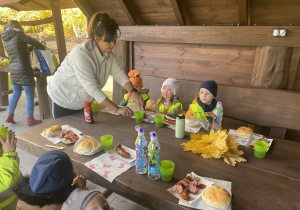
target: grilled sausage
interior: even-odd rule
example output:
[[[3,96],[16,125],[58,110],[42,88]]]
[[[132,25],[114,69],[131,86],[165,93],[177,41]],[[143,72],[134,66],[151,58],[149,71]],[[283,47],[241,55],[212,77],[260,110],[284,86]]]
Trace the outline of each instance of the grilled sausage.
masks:
[[[189,200],[189,192],[185,191],[186,192],[183,192],[181,196],[182,198],[183,199],[185,200]]]
[[[176,124],[176,120],[167,119],[165,116],[164,121],[165,122],[169,124]]]
[[[130,158],[130,154],[123,149],[121,144],[118,144],[116,148],[116,152],[120,155],[125,158]]]

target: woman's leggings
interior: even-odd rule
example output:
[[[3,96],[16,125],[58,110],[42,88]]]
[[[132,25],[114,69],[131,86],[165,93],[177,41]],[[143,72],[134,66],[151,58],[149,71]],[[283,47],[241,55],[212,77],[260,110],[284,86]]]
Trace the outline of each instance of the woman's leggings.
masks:
[[[27,118],[32,118],[34,117],[33,112],[34,114],[34,94],[35,86],[23,86],[26,96],[26,104]],[[8,113],[13,115],[14,113],[20,97],[21,97],[22,91],[22,85],[13,85],[13,93],[9,103],[9,109]]]
[[[65,108],[58,105],[52,100],[52,116],[54,120],[64,116],[70,115],[77,112],[82,111],[84,110],[82,109],[78,110],[74,110]]]

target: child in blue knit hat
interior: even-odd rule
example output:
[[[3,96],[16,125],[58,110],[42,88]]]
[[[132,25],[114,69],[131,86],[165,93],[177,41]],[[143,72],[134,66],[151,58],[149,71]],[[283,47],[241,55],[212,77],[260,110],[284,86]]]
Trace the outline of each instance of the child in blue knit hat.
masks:
[[[13,190],[20,200],[17,205],[17,209],[37,209],[41,208],[50,209],[67,209],[77,210],[85,209],[86,205],[91,205],[94,207],[100,206],[104,209],[111,209],[105,199],[99,191],[88,191],[85,185],[85,180],[83,176],[78,176],[74,179],[74,174],[72,162],[68,155],[61,151],[49,151],[41,156],[34,165],[30,176],[22,176],[13,188]],[[78,184],[80,182],[82,186]]]
[[[217,95],[218,87],[217,83],[213,80],[207,80],[209,81],[205,81],[200,85],[199,92],[199,97],[196,97],[193,101],[191,105],[190,103],[189,109],[186,114],[186,116],[194,116],[198,118],[200,120],[207,119],[211,124],[212,122],[213,111],[216,107],[217,103],[216,99],[215,99]]]

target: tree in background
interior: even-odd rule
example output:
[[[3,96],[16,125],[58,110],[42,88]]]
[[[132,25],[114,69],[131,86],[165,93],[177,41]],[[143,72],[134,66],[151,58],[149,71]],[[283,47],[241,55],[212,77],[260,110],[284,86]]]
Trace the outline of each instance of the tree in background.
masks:
[[[64,30],[65,36],[74,37],[84,37],[87,26],[87,22],[86,18],[80,10],[77,8],[75,9],[62,9],[61,11]],[[52,10],[30,11],[18,11],[3,7],[2,9],[0,6],[0,20],[3,22],[7,22],[10,20],[16,20],[21,22],[24,21],[31,21],[44,19],[52,16]],[[34,26],[23,26],[25,33],[38,33],[42,32],[44,36],[45,35],[55,35],[54,22],[42,25]],[[0,31],[4,30],[2,25],[2,30],[0,27]]]

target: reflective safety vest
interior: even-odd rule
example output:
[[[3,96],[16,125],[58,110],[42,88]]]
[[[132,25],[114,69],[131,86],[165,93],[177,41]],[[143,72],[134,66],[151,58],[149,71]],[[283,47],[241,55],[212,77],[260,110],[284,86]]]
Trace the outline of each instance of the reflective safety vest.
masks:
[[[138,94],[143,97],[144,102],[151,97],[146,93],[141,93],[143,94]],[[130,98],[128,101],[128,103],[130,103],[135,102]],[[128,93],[124,95],[124,99],[126,100],[127,98]]]
[[[166,108],[169,106],[165,106],[162,104],[159,105],[159,112],[166,114],[168,114],[174,109],[179,108],[181,111],[182,114],[182,104],[179,102],[178,102],[172,105],[166,110]]]
[[[11,189],[9,189],[1,193],[0,194],[0,209],[3,210],[12,210],[16,209],[17,201],[18,201],[17,196],[13,193]]]
[[[198,105],[198,103],[193,103],[195,104],[191,104],[190,106],[192,109],[194,116],[198,118],[200,120],[206,119],[211,123],[212,123],[213,111],[215,110],[213,110],[209,112],[204,112],[201,106]]]

